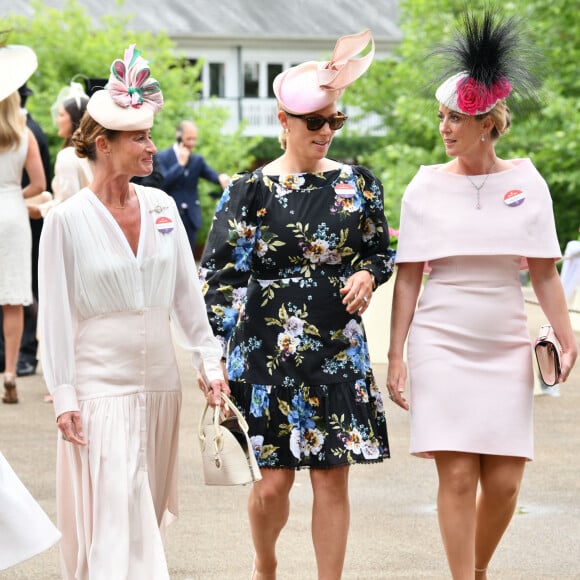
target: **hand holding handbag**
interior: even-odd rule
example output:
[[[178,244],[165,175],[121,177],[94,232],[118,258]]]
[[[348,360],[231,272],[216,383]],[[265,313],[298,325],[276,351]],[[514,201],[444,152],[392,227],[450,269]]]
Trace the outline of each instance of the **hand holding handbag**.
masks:
[[[549,325],[542,325],[534,344],[534,350],[536,357],[541,378],[545,385],[550,386],[554,386],[558,381],[561,370],[561,362],[562,348],[551,326]]]
[[[261,475],[248,434],[248,424],[238,409],[225,393],[220,393],[225,405],[225,411],[229,410],[232,414],[226,418],[222,417],[221,409],[217,405],[213,410],[213,420],[210,424],[206,422],[206,417],[211,406],[207,403],[199,420],[198,433],[202,457],[204,481],[206,485],[242,485],[261,480]]]

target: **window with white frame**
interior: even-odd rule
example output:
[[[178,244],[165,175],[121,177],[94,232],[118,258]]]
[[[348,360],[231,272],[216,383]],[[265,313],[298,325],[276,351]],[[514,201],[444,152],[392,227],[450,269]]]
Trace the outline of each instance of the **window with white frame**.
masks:
[[[225,98],[225,64],[220,62],[210,62],[208,67],[209,71],[209,96],[212,97]]]
[[[283,64],[278,64],[271,63],[267,65],[267,94],[269,98],[275,98],[273,90],[273,82],[276,76],[283,71]]]
[[[244,97],[249,98],[255,98],[259,97],[259,71],[260,67],[258,62],[246,62],[244,65]]]

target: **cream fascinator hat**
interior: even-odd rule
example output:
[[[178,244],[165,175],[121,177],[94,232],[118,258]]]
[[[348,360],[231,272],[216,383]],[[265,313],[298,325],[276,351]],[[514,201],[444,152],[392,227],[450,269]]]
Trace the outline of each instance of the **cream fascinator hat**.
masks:
[[[325,62],[309,61],[290,68],[276,76],[273,83],[273,90],[275,95],[285,111],[292,114],[306,114],[323,108],[340,98],[345,88],[361,76],[369,68],[374,56],[374,40],[369,29],[360,33],[341,37],[337,40],[331,60]],[[354,58],[358,54],[370,43],[372,48],[364,57]]]
[[[463,30],[457,31],[455,38],[450,45],[438,48],[434,53],[444,57],[450,66],[440,78],[446,79],[437,89],[435,95],[439,102],[454,111],[473,116],[487,113],[494,108],[499,100],[505,99],[514,93],[521,98],[537,101],[536,90],[539,83],[529,69],[530,65],[537,60],[537,55],[533,55],[530,46],[525,43],[520,21],[514,18],[501,19],[493,9],[488,9],[480,17],[468,12],[463,15]]]
[[[19,45],[6,45],[0,47],[0,102],[24,85],[37,68],[37,58],[35,52],[27,46]]]
[[[135,43],[126,48],[123,60],[117,59],[112,63],[109,80],[105,88],[94,93],[88,102],[87,111],[93,119],[106,129],[124,131],[149,130],[153,125],[154,116],[163,106],[163,97],[158,81],[150,76],[150,71],[147,61],[141,57],[141,52],[135,49]]]
[[[60,90],[55,101],[51,106],[51,114],[54,122],[56,123],[56,119],[58,115],[59,108],[70,99],[74,99],[76,103],[77,109],[81,110],[82,104],[87,102],[89,98],[81,84],[72,80],[71,83]]]

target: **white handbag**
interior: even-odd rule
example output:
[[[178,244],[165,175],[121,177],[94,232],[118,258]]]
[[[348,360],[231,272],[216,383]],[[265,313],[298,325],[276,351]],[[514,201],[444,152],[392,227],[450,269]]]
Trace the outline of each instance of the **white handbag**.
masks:
[[[248,424],[240,412],[226,394],[220,393],[227,409],[233,414],[223,419],[220,407],[216,406],[213,410],[213,422],[206,423],[206,417],[211,406],[207,402],[200,419],[198,429],[198,434],[202,457],[204,481],[206,485],[242,485],[259,481],[261,476],[248,434]]]

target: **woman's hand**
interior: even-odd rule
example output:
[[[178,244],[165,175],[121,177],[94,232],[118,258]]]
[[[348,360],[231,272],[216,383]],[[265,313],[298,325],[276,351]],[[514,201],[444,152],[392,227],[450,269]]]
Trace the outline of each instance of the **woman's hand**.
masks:
[[[222,380],[215,380],[210,382],[209,386],[204,389],[206,398],[209,404],[213,407],[224,404],[221,398],[221,392],[229,396],[231,391],[227,382]]]
[[[77,445],[86,445],[82,428],[80,413],[76,410],[71,412],[66,412],[60,415],[57,419],[57,425],[61,433],[61,435],[64,440]]]
[[[353,314],[357,312],[361,315],[368,307],[372,298],[373,292],[373,276],[369,270],[360,270],[352,275],[348,278],[344,287],[339,290],[344,296],[342,303],[346,305],[346,309],[349,314]]]
[[[42,215],[40,211],[39,206],[30,204],[26,204],[27,210],[28,210],[29,218],[34,220],[41,219]]]
[[[387,385],[386,384],[390,399],[399,406],[405,410],[409,410],[409,404],[403,395],[405,388],[407,373],[406,365],[402,359],[397,359],[389,362],[388,367]]]
[[[561,369],[558,381],[558,383],[563,383],[567,380],[569,375],[573,368],[577,358],[577,349],[574,344],[571,349],[563,349],[561,360]]]

